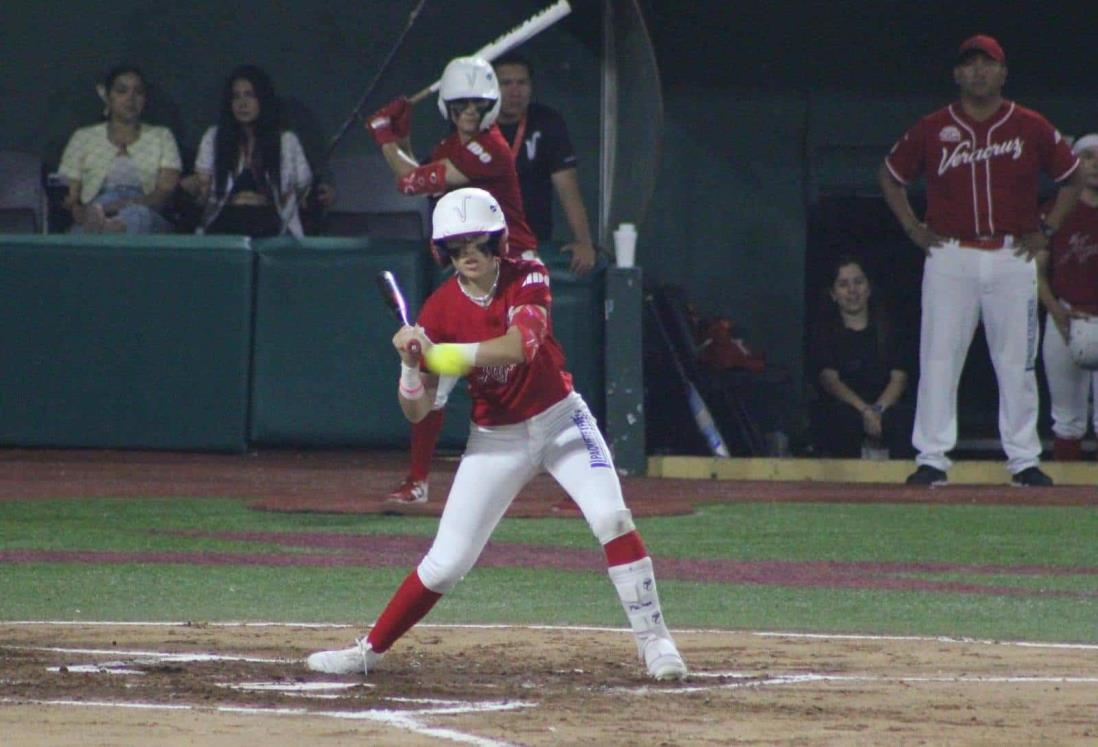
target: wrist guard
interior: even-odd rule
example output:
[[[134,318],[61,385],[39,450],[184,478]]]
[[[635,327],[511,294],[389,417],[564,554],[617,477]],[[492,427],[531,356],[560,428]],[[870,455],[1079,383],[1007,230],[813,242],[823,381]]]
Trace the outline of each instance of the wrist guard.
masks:
[[[420,166],[414,169],[405,176],[397,179],[397,187],[400,192],[406,195],[435,194],[445,191],[446,183],[446,171],[445,164],[440,161]]]
[[[548,331],[548,319],[545,310],[539,307],[530,305],[524,305],[515,312],[509,326],[516,328],[520,331],[522,342],[522,349],[524,360],[528,363],[533,360]]]
[[[406,399],[411,400],[417,400],[423,397],[425,393],[425,388],[422,381],[420,370],[418,367],[408,366],[402,362],[401,365],[401,374],[398,387],[399,394]]]

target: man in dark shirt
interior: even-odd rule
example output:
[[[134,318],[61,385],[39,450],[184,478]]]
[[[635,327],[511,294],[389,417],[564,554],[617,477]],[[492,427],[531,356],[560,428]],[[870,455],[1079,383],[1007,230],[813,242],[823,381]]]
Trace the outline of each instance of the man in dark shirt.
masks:
[[[577,175],[576,159],[564,120],[553,108],[532,102],[532,66],[523,56],[512,53],[500,57],[493,63],[501,90],[502,100],[497,123],[515,156],[527,220],[539,240],[543,242],[552,239],[552,190],[557,192],[574,240],[561,249],[572,254],[571,270],[577,274],[585,274],[594,266],[596,255]]]

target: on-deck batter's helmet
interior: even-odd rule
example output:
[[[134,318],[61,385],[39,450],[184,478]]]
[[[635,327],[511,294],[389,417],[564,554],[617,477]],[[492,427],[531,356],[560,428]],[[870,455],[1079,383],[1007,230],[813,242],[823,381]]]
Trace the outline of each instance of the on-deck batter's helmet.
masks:
[[[1069,344],[1069,350],[1072,358],[1077,365],[1086,370],[1098,370],[1098,317],[1089,317],[1085,318],[1073,318],[1070,325]]]
[[[498,116],[501,105],[501,99],[498,80],[491,65],[482,58],[473,56],[455,58],[448,63],[441,77],[438,100],[438,108],[444,119],[451,121],[448,102],[461,99],[480,99],[493,102],[482,116],[480,126],[481,131],[489,129]]]
[[[488,233],[492,237],[483,249],[497,257],[505,253],[508,231],[502,209],[494,197],[487,191],[479,188],[468,187],[451,191],[442,197],[435,206],[432,217],[432,250],[437,261],[441,264],[446,264],[451,256],[445,245],[447,239],[474,234]]]

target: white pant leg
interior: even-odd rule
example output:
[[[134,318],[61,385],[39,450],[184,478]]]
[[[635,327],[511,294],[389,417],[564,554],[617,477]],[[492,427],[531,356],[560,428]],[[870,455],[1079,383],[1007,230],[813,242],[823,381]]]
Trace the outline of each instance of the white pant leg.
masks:
[[[912,444],[918,452],[916,463],[947,471],[952,463],[946,455],[955,447],[957,438],[957,393],[964,364],[979,318],[978,250],[961,248],[954,241],[932,249],[924,265],[921,320],[920,369]]]
[[[632,530],[634,526],[624,501],[619,478],[614,467],[609,449],[587,405],[578,394],[574,393],[564,401],[568,404],[567,409],[558,412],[552,423],[545,423],[548,430],[543,462],[546,469],[576,502],[601,545]]]
[[[1035,371],[1035,365],[1038,337],[1037,304],[1037,282],[1035,262],[1014,256],[1011,246],[992,252],[981,252],[981,309],[990,355],[996,374],[999,391],[999,428],[1002,445],[1007,457],[1006,467],[1012,475],[1038,464],[1041,450],[1037,427],[1039,401]]]
[[[445,593],[458,583],[474,565],[495,528],[516,495],[537,472],[540,465],[532,458],[528,430],[525,424],[487,428],[471,425],[470,437],[444,508],[434,542],[417,569],[424,587],[439,593]]]
[[[1088,396],[1095,373],[1082,369],[1074,363],[1067,345],[1056,326],[1050,313],[1046,318],[1042,348],[1043,359],[1051,400],[1052,429],[1055,436],[1064,439],[1082,439],[1087,431]]]

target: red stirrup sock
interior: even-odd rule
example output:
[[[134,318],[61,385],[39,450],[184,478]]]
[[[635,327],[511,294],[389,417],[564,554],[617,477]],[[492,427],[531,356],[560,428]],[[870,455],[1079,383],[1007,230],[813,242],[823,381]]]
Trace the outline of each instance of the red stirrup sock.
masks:
[[[1081,439],[1069,439],[1054,437],[1052,452],[1054,461],[1080,461],[1082,458],[1082,443]]]
[[[368,635],[367,640],[375,653],[383,653],[390,648],[392,644],[424,617],[433,607],[442,595],[426,588],[420,580],[417,572],[413,571],[404,581],[392,597]]]
[[[633,563],[645,558],[648,554],[644,544],[638,532],[633,530],[606,543],[603,547],[608,566],[613,567]]]
[[[432,410],[424,419],[417,423],[412,424],[410,478],[416,481],[426,481],[429,474],[431,462],[443,424],[443,410]]]

